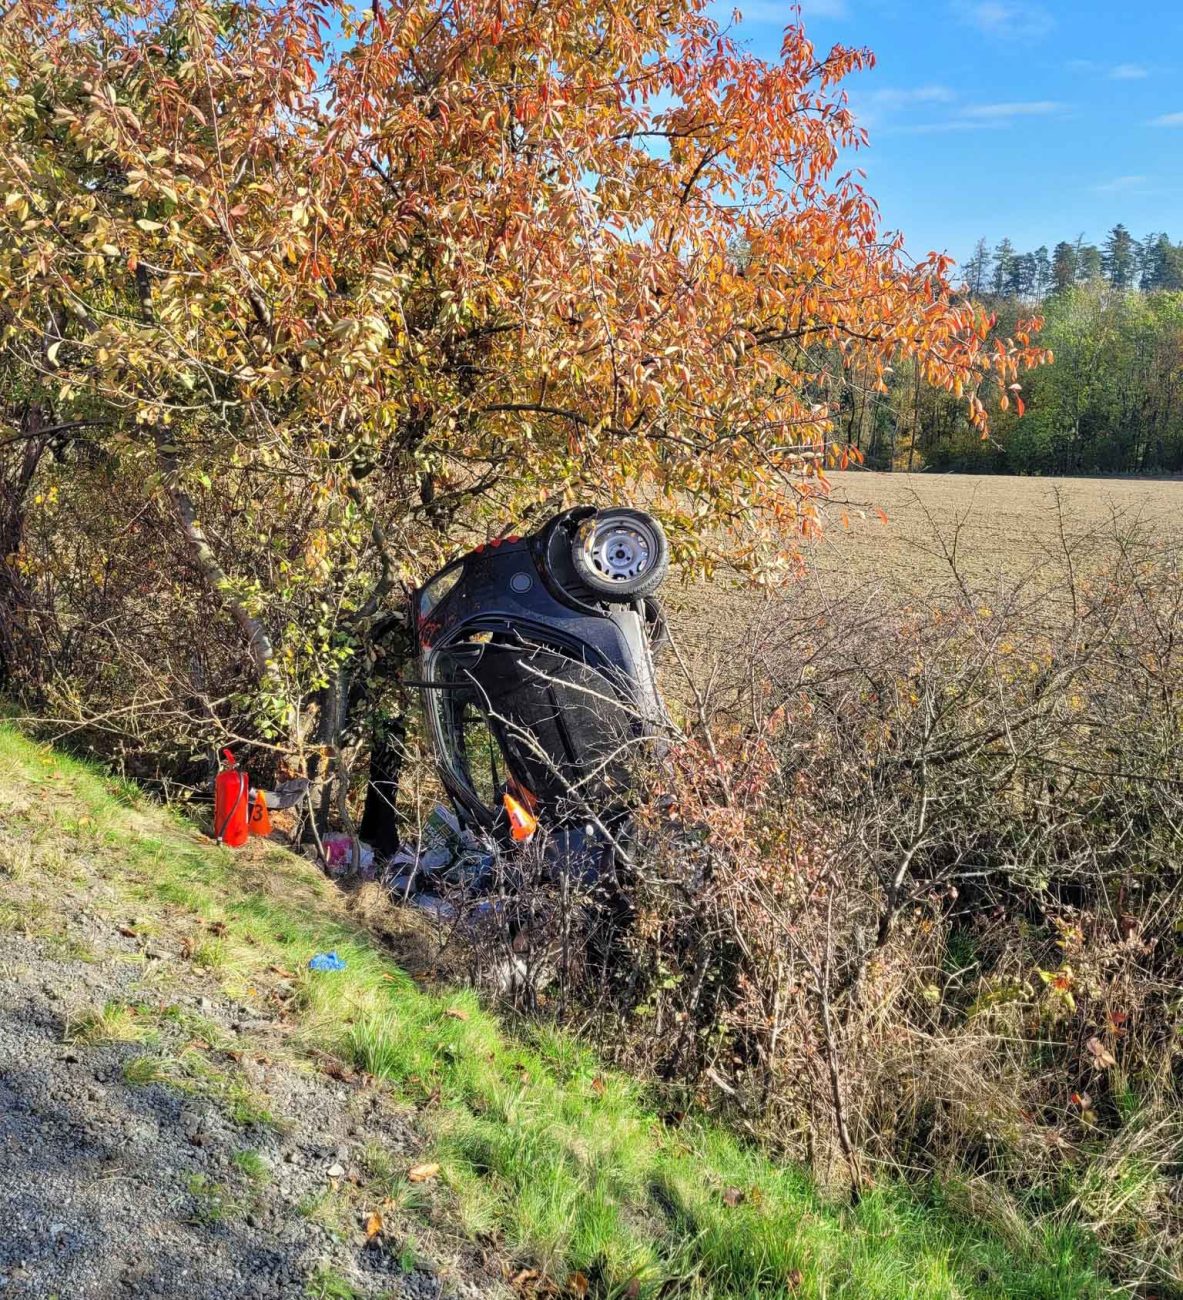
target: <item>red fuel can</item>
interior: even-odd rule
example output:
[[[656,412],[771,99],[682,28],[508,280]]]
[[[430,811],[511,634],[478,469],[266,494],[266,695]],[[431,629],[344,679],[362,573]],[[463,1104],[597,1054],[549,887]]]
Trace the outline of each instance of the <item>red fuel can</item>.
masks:
[[[249,777],[247,773],[239,770],[234,756],[227,748],[223,753],[226,766],[216,775],[214,795],[214,839],[231,847],[239,847],[246,843],[249,833]]]

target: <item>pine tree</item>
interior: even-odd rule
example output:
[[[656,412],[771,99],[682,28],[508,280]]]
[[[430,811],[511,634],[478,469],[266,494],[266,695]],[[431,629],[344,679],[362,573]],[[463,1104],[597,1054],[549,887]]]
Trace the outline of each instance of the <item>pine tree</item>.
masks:
[[[1103,260],[1101,252],[1097,246],[1083,243],[1083,237],[1079,237],[1076,245],[1077,269],[1077,280],[1081,283],[1088,283],[1102,278],[1103,272]]]
[[[1056,245],[1052,255],[1051,280],[1053,291],[1058,293],[1066,291],[1076,282],[1078,266],[1077,248],[1069,242],[1062,241]]]
[[[1141,247],[1140,270],[1140,283],[1143,291],[1151,292],[1157,290],[1177,291],[1183,288],[1183,246],[1173,244],[1166,233],[1148,235]]]
[[[1052,282],[1052,271],[1049,250],[1045,244],[1036,249],[1032,256],[1034,261],[1034,283],[1033,292],[1037,297],[1042,298],[1048,293]]]
[[[1128,229],[1120,223],[1111,230],[1105,243],[1101,261],[1103,271],[1110,284],[1116,289],[1126,289],[1132,287],[1135,279],[1136,259],[1136,245]]]
[[[970,295],[976,298],[981,296],[988,289],[992,260],[991,255],[985,238],[980,238],[973,253],[965,265],[966,284]]]
[[[995,262],[992,283],[992,292],[998,296],[1014,292],[1013,284],[1015,275],[1016,251],[1009,239],[1004,238],[995,249]]]

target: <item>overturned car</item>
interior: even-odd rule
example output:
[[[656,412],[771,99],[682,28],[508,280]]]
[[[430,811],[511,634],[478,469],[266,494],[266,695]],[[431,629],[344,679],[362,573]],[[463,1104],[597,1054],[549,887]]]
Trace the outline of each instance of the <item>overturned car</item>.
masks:
[[[414,619],[420,651],[420,682],[436,766],[463,828],[508,847],[541,827],[552,842],[579,844],[581,853],[618,851],[627,827],[632,771],[663,731],[664,712],[655,680],[654,655],[665,635],[663,614],[655,596],[669,568],[669,547],[659,523],[647,513],[632,509],[583,507],[559,513],[528,537],[506,536],[479,547],[443,568],[414,594]]]

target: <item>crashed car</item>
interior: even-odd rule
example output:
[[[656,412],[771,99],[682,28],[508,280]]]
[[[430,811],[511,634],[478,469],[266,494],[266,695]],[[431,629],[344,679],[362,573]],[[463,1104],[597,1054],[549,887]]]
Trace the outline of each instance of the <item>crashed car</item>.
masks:
[[[627,816],[636,765],[663,731],[664,712],[655,679],[654,654],[664,639],[664,620],[655,595],[669,568],[669,547],[661,527],[651,515],[635,509],[582,507],[557,514],[531,535],[499,537],[445,566],[414,594],[414,619],[420,649],[420,682],[437,771],[465,828],[508,846],[542,827],[548,837],[581,836],[613,844]]]

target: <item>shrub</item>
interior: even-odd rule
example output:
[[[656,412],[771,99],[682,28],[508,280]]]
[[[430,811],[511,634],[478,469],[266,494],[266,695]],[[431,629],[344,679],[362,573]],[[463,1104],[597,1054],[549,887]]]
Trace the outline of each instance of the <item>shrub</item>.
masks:
[[[1183,1279],[1180,1227],[1179,1016],[1183,983],[1181,857],[1183,818],[1183,596],[1178,555],[1133,537],[1070,538],[1061,556],[1006,587],[978,590],[951,564],[949,586],[927,607],[887,606],[879,593],[841,599],[796,593],[748,633],[758,669],[708,696],[690,680],[679,693],[686,724],[640,815],[641,844],[627,885],[632,907],[611,961],[569,963],[559,982],[617,1059],[662,1081],[675,1111],[694,1097],[729,1114],[741,1128],[862,1191],[888,1168],[931,1177],[990,1216],[1013,1216],[1014,1197],[1036,1211],[1092,1225],[1108,1248],[1114,1271],[1127,1283]]]

